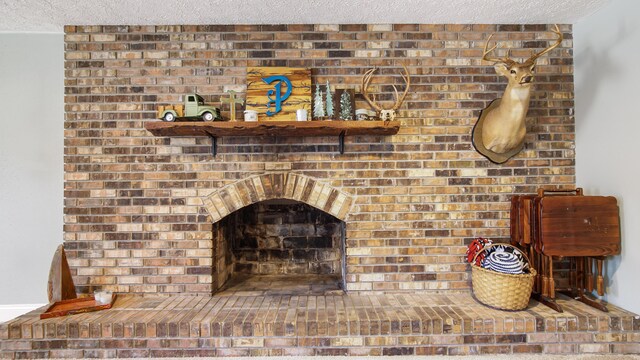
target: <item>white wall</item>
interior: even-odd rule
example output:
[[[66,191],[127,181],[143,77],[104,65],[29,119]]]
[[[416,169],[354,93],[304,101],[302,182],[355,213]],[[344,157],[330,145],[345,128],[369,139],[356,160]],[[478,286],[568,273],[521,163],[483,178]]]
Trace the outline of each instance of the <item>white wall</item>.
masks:
[[[63,113],[64,93],[64,45],[63,34],[5,34],[0,35],[0,304],[35,304],[47,302],[46,287],[51,259],[57,245],[62,243],[63,206],[63,147],[64,117]]]
[[[622,254],[607,261],[607,301],[640,314],[640,114],[640,11],[640,3],[636,0],[614,0],[599,11],[574,25],[574,47],[576,90],[576,172],[577,184],[585,189],[587,195],[611,195],[617,197],[621,212]]]

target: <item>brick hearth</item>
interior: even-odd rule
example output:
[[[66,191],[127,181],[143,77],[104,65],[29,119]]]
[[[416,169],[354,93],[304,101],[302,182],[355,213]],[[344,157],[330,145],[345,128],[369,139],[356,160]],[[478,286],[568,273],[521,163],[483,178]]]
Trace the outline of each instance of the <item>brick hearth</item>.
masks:
[[[611,305],[610,313],[604,313],[575,301],[559,300],[567,312],[558,313],[533,301],[526,310],[513,312],[494,310],[480,305],[468,294],[431,295],[425,294],[389,294],[383,295],[352,294],[331,296],[242,296],[234,295],[198,296],[121,296],[111,310],[43,320],[38,318],[39,309],[0,326],[0,356],[22,358],[49,357],[147,357],[253,355],[393,355],[546,353],[551,354],[601,353],[640,353],[640,317]]]

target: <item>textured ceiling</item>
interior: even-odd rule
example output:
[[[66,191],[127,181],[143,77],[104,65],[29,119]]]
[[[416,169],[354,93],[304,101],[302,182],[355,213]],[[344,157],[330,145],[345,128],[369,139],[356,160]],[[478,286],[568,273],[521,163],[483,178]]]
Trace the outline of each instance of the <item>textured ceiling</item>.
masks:
[[[592,13],[611,0],[238,0],[234,1],[228,0],[0,0],[0,32],[62,32],[65,25],[118,24],[130,25],[169,24],[286,24],[403,23],[547,23],[573,24]]]

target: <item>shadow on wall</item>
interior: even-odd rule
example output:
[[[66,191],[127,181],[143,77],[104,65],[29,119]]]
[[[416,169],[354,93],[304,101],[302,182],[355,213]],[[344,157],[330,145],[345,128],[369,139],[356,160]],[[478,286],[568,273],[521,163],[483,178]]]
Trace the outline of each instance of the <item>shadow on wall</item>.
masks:
[[[622,262],[622,255],[617,255],[615,256],[608,256],[606,259],[606,265],[603,270],[604,271],[605,289],[605,301],[608,295],[612,294],[611,289],[613,289],[615,275],[618,271]],[[624,205],[624,198],[620,197],[616,197],[619,210],[621,246],[621,252],[625,252],[626,237],[624,233],[625,226]],[[611,196],[608,194],[603,194],[600,188],[596,187],[591,187],[589,190],[589,195],[598,196]],[[596,296],[595,291],[591,294]]]
[[[607,266],[603,269],[605,272],[609,271],[609,274],[606,273],[604,274],[606,294],[610,293],[609,289],[613,289],[613,280],[621,265],[622,259],[622,255],[615,255],[617,256],[608,257],[607,262],[608,262]],[[618,202],[620,221],[621,252],[625,252],[625,247],[626,237],[624,233],[625,226],[624,205],[624,201],[620,196],[617,200]]]
[[[611,59],[610,55],[610,51],[624,41],[625,37],[628,37],[630,33],[627,25],[623,23],[619,23],[616,34],[608,37],[612,40],[607,42],[608,46],[604,48],[597,46],[589,45],[585,46],[583,51],[574,55],[574,59],[581,59],[584,64],[582,72],[588,76],[588,81],[582,81],[579,86],[575,89],[576,94],[580,94],[580,98],[582,114],[577,114],[575,122],[578,123],[580,117],[590,112],[592,106],[598,98],[599,92],[601,87],[599,86],[605,79],[609,81],[618,79],[622,73]],[[588,43],[590,39],[583,40]]]
[[[594,105],[602,103],[608,96],[601,93],[604,84],[620,81],[625,76],[624,67],[615,62],[616,56],[611,53],[622,46],[626,39],[635,38],[633,35],[639,27],[634,23],[628,21],[619,23],[605,34],[597,34],[593,38],[589,36],[581,40],[586,44],[581,52],[575,54],[574,59],[581,61],[581,72],[585,79],[579,82],[580,86],[575,88],[576,96],[580,103],[580,113],[577,113],[575,121],[577,126],[581,119],[589,115]],[[622,255],[608,257],[605,277],[607,294],[613,295],[609,289],[613,289],[615,275],[618,271],[622,262]],[[618,205],[620,212],[621,249],[624,253],[628,240],[624,233],[625,226],[624,199],[617,196]],[[589,195],[597,195],[606,196],[611,194],[603,194],[600,188],[589,188]],[[608,45],[603,47],[603,43]]]

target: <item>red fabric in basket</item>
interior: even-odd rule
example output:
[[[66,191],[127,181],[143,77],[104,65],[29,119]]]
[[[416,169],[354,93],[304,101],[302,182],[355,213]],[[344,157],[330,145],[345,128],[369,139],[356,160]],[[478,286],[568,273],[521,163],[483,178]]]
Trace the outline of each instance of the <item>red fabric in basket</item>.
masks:
[[[476,254],[486,246],[490,245],[492,242],[491,240],[480,237],[476,237],[469,245],[466,254],[467,262],[472,263]],[[485,257],[485,253],[481,253],[476,259],[475,264],[476,265],[480,266],[482,261]]]

